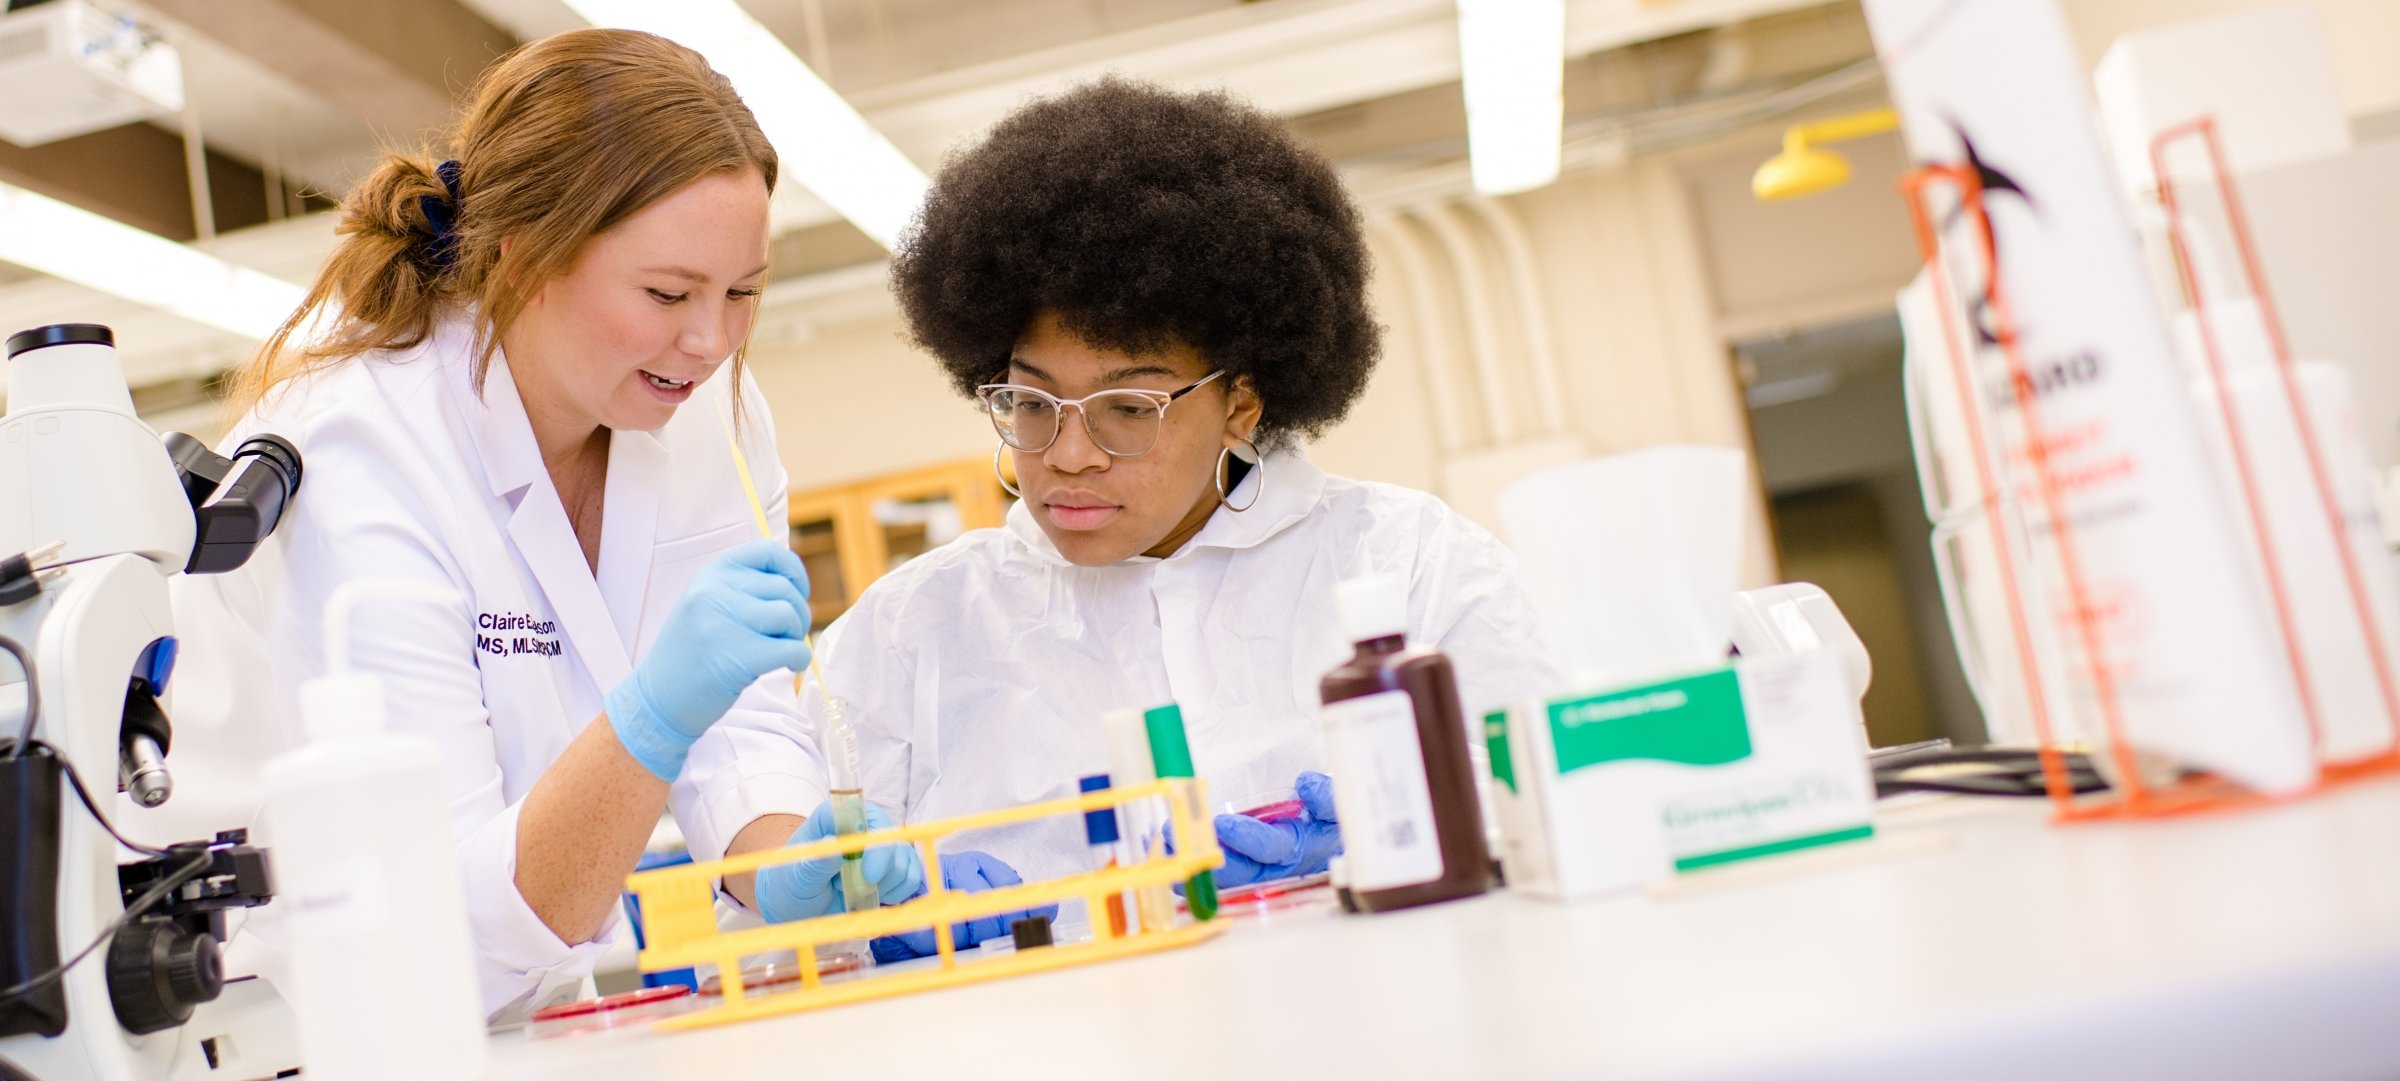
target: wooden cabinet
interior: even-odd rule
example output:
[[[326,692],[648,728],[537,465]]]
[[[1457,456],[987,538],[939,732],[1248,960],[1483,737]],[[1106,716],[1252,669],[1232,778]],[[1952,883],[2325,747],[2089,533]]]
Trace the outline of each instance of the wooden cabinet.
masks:
[[[849,608],[872,582],[895,567],[968,530],[1001,525],[1011,498],[997,481],[989,458],[977,458],[828,488],[792,492],[789,499],[789,542],[808,568],[812,587],[812,617],[820,630]]]

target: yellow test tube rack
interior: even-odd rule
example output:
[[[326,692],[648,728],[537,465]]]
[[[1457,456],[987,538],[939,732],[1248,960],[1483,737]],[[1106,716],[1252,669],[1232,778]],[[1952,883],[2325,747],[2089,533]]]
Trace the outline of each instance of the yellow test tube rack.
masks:
[[[807,844],[632,874],[626,887],[639,898],[647,945],[637,959],[645,973],[713,963],[723,986],[722,1004],[659,1021],[660,1030],[689,1029],[866,1001],[1102,961],[1192,944],[1222,932],[1222,922],[1197,921],[1153,929],[1136,917],[1128,901],[1125,933],[1117,933],[1106,917],[1108,898],[1146,889],[1162,890],[1222,863],[1222,855],[1205,814],[1205,783],[1196,779],[1173,778],[898,828],[838,836]],[[936,842],[950,834],[1055,816],[1078,816],[1147,799],[1163,799],[1179,846],[1175,855],[1158,851],[1130,865],[975,893],[947,890],[940,879]],[[927,870],[925,895],[904,904],[732,931],[720,931],[714,909],[716,881],[776,864],[809,860],[900,844],[915,845]],[[1069,900],[1084,901],[1093,937],[1087,941],[1023,950],[960,964],[951,925]],[[817,967],[816,947],[922,929],[933,927],[939,965],[824,984]],[[768,995],[747,995],[741,981],[742,957],[786,949],[795,951],[803,980],[800,988]]]

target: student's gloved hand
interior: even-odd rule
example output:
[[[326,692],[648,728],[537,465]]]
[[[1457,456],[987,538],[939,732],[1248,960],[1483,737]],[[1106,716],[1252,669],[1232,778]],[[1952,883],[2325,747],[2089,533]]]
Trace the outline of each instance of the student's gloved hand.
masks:
[[[976,892],[1023,883],[1019,874],[1007,864],[983,852],[972,851],[940,856],[944,887],[955,891]],[[1010,935],[1013,922],[1038,913],[1055,921],[1059,907],[1054,904],[1035,909],[976,919],[952,925],[953,944],[956,949],[972,949],[987,939]],[[872,940],[871,947],[879,964],[933,955],[938,952],[932,928]]]
[[[806,571],[799,558],[782,543],[762,539],[732,550],[695,574],[668,617],[650,651],[629,677],[607,693],[605,711],[623,747],[651,773],[671,783],[679,773],[692,743],[729,710],[743,690],[773,670],[806,668],[810,652],[804,640],[811,626]]]
[[[784,922],[846,911],[846,903],[839,885],[840,856],[774,865],[757,871],[754,888],[755,910],[768,922]],[[913,846],[885,845],[867,849],[861,860],[867,879],[876,884],[878,895],[886,903],[896,903],[924,892],[925,882],[920,859]],[[829,800],[810,814],[787,842],[787,847],[834,837],[834,815]],[[888,814],[870,802],[865,810],[865,830],[891,829],[893,823]]]
[[[1213,820],[1217,839],[1225,854],[1225,865],[1215,872],[1219,888],[1236,887],[1271,879],[1309,875],[1327,870],[1331,858],[1344,851],[1329,776],[1314,771],[1300,773],[1295,787],[1304,811],[1295,819],[1270,823],[1241,814],[1220,814]]]

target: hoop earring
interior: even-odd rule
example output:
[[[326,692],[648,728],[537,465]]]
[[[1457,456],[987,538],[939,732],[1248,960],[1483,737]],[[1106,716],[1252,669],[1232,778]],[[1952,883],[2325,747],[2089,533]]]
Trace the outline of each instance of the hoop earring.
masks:
[[[1252,466],[1252,471],[1258,478],[1258,487],[1249,503],[1241,506],[1234,506],[1228,501],[1229,491],[1228,484],[1230,459],[1236,452],[1234,447],[1226,447],[1220,453],[1214,476],[1216,494],[1221,506],[1234,513],[1241,513],[1256,506],[1263,495],[1267,480],[1262,455],[1255,443],[1246,437],[1240,441],[1249,452],[1241,457]]]
[[[1022,492],[1010,483],[1001,469],[1000,456],[1007,449],[1005,440],[997,442],[992,460],[992,467],[995,477],[1003,488],[1012,497],[1022,499]]]

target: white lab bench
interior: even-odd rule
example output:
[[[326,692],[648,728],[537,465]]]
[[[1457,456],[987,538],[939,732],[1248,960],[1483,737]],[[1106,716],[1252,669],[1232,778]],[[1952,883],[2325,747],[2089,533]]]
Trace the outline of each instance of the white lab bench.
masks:
[[[543,1040],[495,1036],[492,1078],[597,1081],[675,1077],[833,1077],[870,1081],[918,1077],[1169,1078],[1807,1078],[2344,1078],[2400,1076],[2400,781],[2384,779],[2282,806],[2174,820],[2053,826],[2042,803],[1938,800],[1885,810],[1875,841],[1698,873],[1650,894],[1564,907],[1507,894],[1375,918],[1316,912],[1241,924],[1211,943],[1151,956],[855,1006],[676,1034],[634,1030]]]

